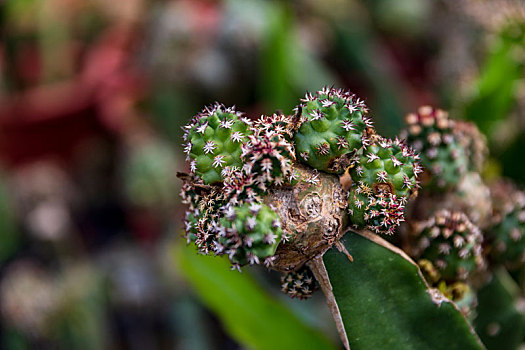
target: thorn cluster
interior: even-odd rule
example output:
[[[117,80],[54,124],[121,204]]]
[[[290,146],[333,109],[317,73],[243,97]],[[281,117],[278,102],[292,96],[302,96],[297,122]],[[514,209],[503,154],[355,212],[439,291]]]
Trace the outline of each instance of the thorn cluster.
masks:
[[[525,262],[525,192],[520,191],[510,184],[504,183],[497,183],[492,187],[492,191],[494,198],[494,210],[492,224],[488,231],[488,237],[492,244],[491,257],[495,262],[504,264],[508,269],[516,269],[522,266]]]
[[[331,173],[342,173],[350,161],[352,155],[366,143],[367,134],[365,129],[373,127],[371,120],[366,116],[368,110],[364,102],[346,90],[325,87],[314,94],[307,93],[301,104],[295,108],[299,116],[299,126],[294,138],[300,161],[316,169]]]
[[[417,239],[413,254],[419,259],[425,259],[431,262],[437,269],[442,279],[448,282],[465,281],[471,273],[481,270],[486,266],[482,254],[482,247],[483,237],[477,226],[475,226],[463,212],[453,212],[446,210],[440,210],[433,217],[426,221],[419,223],[416,231]]]
[[[285,273],[281,277],[281,288],[282,292],[288,295],[292,298],[297,298],[302,300],[310,298],[312,295],[318,288],[315,277],[309,268],[304,266],[297,271]]]
[[[217,228],[217,232],[216,241],[214,242],[215,254],[220,255],[227,254],[235,269],[243,265],[249,264],[251,265],[263,262],[267,266],[271,266],[273,256],[282,236],[281,222],[278,215],[267,205],[253,202],[237,206],[226,205],[222,210],[224,215],[220,220],[220,224]]]
[[[362,153],[350,167],[350,175],[352,179],[352,184],[349,195],[349,210],[352,223],[358,227],[366,227],[377,233],[393,234],[398,226],[404,219],[404,207],[409,197],[417,192],[418,184],[418,175],[422,170],[418,162],[419,157],[413,150],[397,139],[392,141],[375,135],[370,145],[364,148]]]
[[[436,189],[448,189],[454,187],[468,170],[475,170],[480,167],[483,161],[486,147],[482,136],[474,125],[466,122],[457,122],[450,119],[447,112],[427,106],[421,106],[417,113],[407,114],[406,121],[409,127],[401,134],[413,148],[421,154],[422,164],[428,172],[430,187]]]
[[[183,128],[184,132],[184,151],[187,156],[187,161],[190,161],[190,171],[201,177],[206,184],[211,184],[219,182],[223,180],[222,171],[225,167],[241,167],[241,162],[240,158],[242,145],[246,142],[246,138],[251,132],[250,127],[251,121],[242,117],[242,113],[236,111],[234,107],[226,108],[223,104],[216,103],[215,105],[207,107],[193,118],[188,125]]]

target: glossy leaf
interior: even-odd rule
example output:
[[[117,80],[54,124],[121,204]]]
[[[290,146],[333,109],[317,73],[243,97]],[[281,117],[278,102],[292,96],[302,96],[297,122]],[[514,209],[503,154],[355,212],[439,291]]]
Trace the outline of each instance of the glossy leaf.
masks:
[[[353,257],[354,263],[336,249],[332,249],[326,253],[323,259],[349,342],[351,350],[368,349],[477,349],[483,348],[479,339],[455,305],[447,300],[437,290],[430,293],[418,268],[406,255],[377,236],[366,234],[367,238],[354,232],[348,232],[341,241]]]
[[[180,267],[180,271],[192,285],[197,293],[204,302],[220,319],[228,333],[240,343],[246,347],[253,349],[335,349],[334,345],[317,331],[306,326],[293,314],[281,304],[272,299],[250,276],[246,271],[239,273],[235,271],[230,271],[229,264],[225,259],[200,255],[191,247],[179,246],[176,251],[176,258]]]

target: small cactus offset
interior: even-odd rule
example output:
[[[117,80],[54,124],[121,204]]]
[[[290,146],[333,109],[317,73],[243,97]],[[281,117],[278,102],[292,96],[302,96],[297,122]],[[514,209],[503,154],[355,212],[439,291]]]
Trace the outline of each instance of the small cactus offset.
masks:
[[[456,122],[450,119],[447,112],[427,106],[419,107],[418,112],[407,115],[406,120],[408,125],[407,129],[403,131],[402,136],[418,152],[420,152],[422,165],[427,169],[426,179],[429,183],[428,188],[436,191],[453,187],[460,181],[462,176],[467,172],[470,163],[468,151],[458,139],[458,134],[455,126]]]
[[[368,110],[363,101],[347,91],[333,88],[325,88],[314,94],[307,93],[301,104],[297,108],[300,119],[298,128],[294,138],[297,150],[298,160],[316,169],[331,173],[342,173],[357,150],[368,143],[368,139],[366,135],[366,129],[372,127],[371,119],[366,116]]]
[[[389,235],[394,234],[399,225],[404,221],[404,200],[400,199],[395,194],[379,192],[377,195],[372,193],[367,185],[359,184],[356,188],[350,191],[349,198],[349,211],[352,224],[359,229],[365,227],[376,233],[380,233]]]
[[[215,237],[214,233],[218,224],[220,218],[221,209],[226,203],[224,199],[224,194],[218,191],[214,188],[208,188],[202,184],[202,180],[195,180],[195,178],[191,178],[185,180],[181,190],[181,196],[184,203],[189,205],[189,209],[186,213],[185,220],[186,236],[188,243],[193,241],[200,252],[207,254],[215,250]]]
[[[418,162],[419,157],[407,146],[397,139],[395,141],[373,135],[371,144],[364,148],[363,152],[350,168],[350,174],[352,181],[352,185],[349,196],[349,210],[352,223],[358,227],[366,227],[377,233],[392,234],[404,219],[403,213],[405,204],[410,196],[417,194],[418,182],[418,174],[423,171]]]
[[[525,192],[516,189],[513,185],[506,183],[496,183],[492,188],[494,199],[494,214],[492,218],[492,224],[488,231],[488,236],[491,241],[491,247],[490,256],[495,263],[503,264],[508,268],[512,270],[518,269],[525,264]]]
[[[185,126],[184,131],[185,151],[187,155],[187,159],[190,160],[191,171],[198,175],[206,184],[210,184],[219,182],[223,180],[221,172],[226,167],[230,167],[235,166],[240,168],[242,164],[240,160],[242,145],[246,142],[246,138],[251,132],[249,127],[251,123],[248,119],[243,118],[241,112],[236,111],[234,107],[227,108],[223,105],[217,103],[214,105],[206,108],[201,112],[195,116],[189,124]]]
[[[294,174],[292,165],[295,160],[295,152],[292,143],[286,139],[287,133],[273,130],[255,129],[252,135],[248,136],[248,143],[244,145],[242,157],[246,165],[243,169],[249,169],[249,172],[257,174],[256,182],[261,190],[261,191],[266,192],[267,187],[273,185],[280,186],[286,183],[292,183]]]
[[[286,273],[281,276],[281,288],[284,293],[288,295],[292,298],[297,298],[302,300],[310,298],[312,295],[318,288],[315,277],[309,268],[304,266],[296,272],[290,272]]]
[[[270,266],[272,261],[273,256],[282,236],[282,232],[280,220],[278,216],[269,206],[253,202],[251,203],[245,203],[240,206],[227,206],[223,208],[224,214],[219,223],[217,230],[217,240],[215,243],[215,252],[217,255],[226,254],[235,267],[247,264],[253,265],[264,261],[265,265]]]
[[[478,227],[474,225],[464,213],[460,212],[451,212],[447,210],[441,210],[426,222],[419,223],[416,233],[417,237],[413,255],[430,263],[435,267],[441,279],[448,282],[465,281],[473,273],[482,269],[485,265],[482,253],[482,247],[483,237]]]

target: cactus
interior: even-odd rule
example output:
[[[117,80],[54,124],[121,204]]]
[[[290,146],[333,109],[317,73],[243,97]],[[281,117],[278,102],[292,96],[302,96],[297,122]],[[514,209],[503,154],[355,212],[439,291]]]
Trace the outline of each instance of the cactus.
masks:
[[[517,190],[512,184],[500,183],[495,183],[492,189],[495,207],[491,226],[488,230],[491,246],[490,257],[497,263],[503,264],[508,268],[512,270],[522,267],[525,263],[525,238],[523,237],[525,233],[525,192]]]
[[[348,309],[339,309],[333,304],[345,298],[338,292],[346,280],[333,264],[327,272],[324,255],[333,256],[334,247],[343,253],[346,262],[351,261],[355,252],[360,260],[366,256],[366,251],[355,251],[342,240],[349,227],[353,227],[371,243],[360,244],[363,249],[377,250],[369,245],[385,246],[389,252],[377,251],[380,257],[404,266],[405,272],[418,267],[405,257],[392,257],[393,248],[373,234],[393,235],[405,219],[405,206],[417,195],[422,171],[418,154],[397,137],[393,141],[375,133],[363,102],[345,90],[325,88],[314,94],[306,94],[293,117],[281,114],[263,116],[253,124],[232,109],[218,104],[205,110],[189,123],[186,135],[188,158],[192,164],[192,174],[179,174],[184,180],[181,193],[184,203],[190,205],[186,214],[186,240],[194,242],[199,252],[207,255],[227,255],[233,269],[259,264],[284,273],[281,282],[282,291],[294,298],[308,299],[319,283],[325,294],[343,343],[348,349],[349,341],[341,318],[349,319]],[[470,286],[470,277],[484,266],[481,243],[483,240],[478,227],[465,214],[445,210],[436,212],[435,217],[418,223],[416,248],[411,249],[430,283],[429,290],[420,293],[420,305],[426,305],[430,313],[440,313],[430,304],[440,303],[448,297],[463,304],[465,314],[472,312],[475,290]],[[458,162],[477,151],[477,164],[482,162],[482,149],[479,135],[464,125],[454,130],[454,123],[442,111],[422,108],[419,116],[413,117],[409,141],[418,145],[414,137],[422,135],[439,154],[438,161],[454,160],[446,164],[452,168],[446,171],[444,183],[456,185],[465,172]],[[461,333],[467,326],[455,308],[444,312],[455,319],[452,329]],[[475,349],[478,338],[465,335],[464,343]],[[373,269],[385,269],[389,264],[381,259]],[[410,286],[423,284],[420,273]],[[443,173],[435,172],[433,181],[441,182]],[[332,290],[331,274],[337,273],[336,284]],[[465,200],[463,203],[470,208],[475,200]]]
[[[318,289],[314,275],[308,267],[305,266],[298,270],[299,271],[285,273],[281,277],[281,290],[286,294],[293,298],[297,298],[302,300],[310,298],[314,292]]]
[[[482,269],[485,265],[482,254],[482,247],[483,237],[478,227],[474,225],[464,213],[460,212],[451,212],[447,210],[440,210],[433,217],[426,221],[419,223],[415,233],[417,236],[417,240],[413,254],[416,258],[428,260],[436,268],[441,280],[448,282],[465,281],[473,273]]]
[[[253,265],[264,261],[266,265],[269,265],[282,236],[282,231],[279,217],[268,205],[253,203],[246,203],[240,206],[227,206],[222,209],[224,212],[224,217],[220,219],[218,231],[218,237],[215,243],[215,254],[227,254],[230,260],[236,267],[247,264]]]
[[[368,142],[366,129],[373,127],[370,119],[366,117],[368,110],[363,101],[345,90],[329,88],[325,88],[314,94],[307,93],[301,104],[297,108],[297,112],[300,116],[300,125],[294,137],[298,158],[302,162],[316,169],[331,173],[342,173],[350,161],[355,152]]]
[[[215,250],[215,234],[221,214],[221,210],[226,204],[224,193],[215,188],[204,185],[200,179],[191,176],[186,178],[181,189],[181,196],[184,203],[189,205],[189,209],[186,213],[185,219],[186,237],[188,242],[193,241],[201,253],[208,254]]]
[[[418,113],[407,114],[406,121],[409,127],[403,131],[402,136],[418,152],[420,152],[422,164],[427,172],[428,188],[435,191],[442,189],[449,189],[453,187],[460,181],[462,176],[467,172],[469,163],[469,154],[462,144],[459,142],[454,120],[449,119],[447,112],[427,106],[419,107]]]
[[[243,169],[249,169],[248,173],[256,175],[255,182],[264,193],[268,187],[273,185],[278,186],[292,182],[294,174],[291,162],[295,161],[295,152],[292,144],[286,138],[287,134],[271,130],[259,129],[255,129],[252,135],[248,136],[248,143],[244,145],[243,149],[242,158],[245,163]]]
[[[418,174],[422,171],[417,161],[418,157],[412,150],[399,140],[394,141],[375,136],[373,143],[365,148],[360,156],[350,168],[350,174],[352,181],[352,187],[350,191],[348,204],[352,223],[357,227],[366,227],[378,233],[392,234],[403,219],[404,206],[410,196],[417,193],[418,183]]]
[[[241,167],[242,165],[240,158],[242,152],[241,147],[246,141],[246,138],[251,132],[249,127],[251,123],[248,119],[242,117],[242,113],[236,111],[234,107],[227,108],[223,105],[217,104],[206,108],[194,117],[190,123],[184,127],[185,132],[184,137],[185,144],[184,147],[187,158],[190,162],[191,171],[198,175],[207,184],[211,184],[219,182],[223,180],[221,172],[226,167]]]

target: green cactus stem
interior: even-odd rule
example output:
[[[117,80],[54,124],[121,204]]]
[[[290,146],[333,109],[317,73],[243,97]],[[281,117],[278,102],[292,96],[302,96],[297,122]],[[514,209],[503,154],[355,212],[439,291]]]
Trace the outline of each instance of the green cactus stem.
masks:
[[[246,141],[247,137],[251,132],[250,127],[251,121],[243,117],[241,112],[236,111],[234,107],[227,108],[223,105],[217,103],[214,105],[206,108],[194,117],[190,123],[184,127],[185,134],[183,138],[185,142],[184,149],[187,156],[187,160],[190,161],[190,170],[202,178],[205,184],[211,184],[219,182],[223,180],[222,171],[225,167],[242,167],[241,155],[242,151],[242,146]]]
[[[441,277],[441,279],[447,282],[466,281],[469,276],[474,272],[482,270],[485,266],[485,262],[482,255],[482,247],[483,237],[478,227],[473,224],[464,212],[451,212],[447,210],[441,210],[428,220],[417,224],[416,232],[417,240],[413,253],[416,258],[429,260],[435,266]]]
[[[268,267],[271,263],[271,258],[274,254],[281,239],[282,235],[281,223],[279,217],[269,206],[252,202],[237,206],[228,205],[223,208],[224,214],[219,223],[217,238],[215,245],[215,253],[218,255],[227,254],[235,269],[247,264],[253,265],[264,262]]]
[[[467,172],[469,164],[469,155],[463,144],[458,139],[458,134],[455,126],[456,122],[448,118],[448,113],[442,110],[433,108],[429,106],[423,106],[419,108],[417,113],[407,114],[406,121],[409,127],[401,133],[402,137],[418,152],[420,152],[422,164],[426,171],[426,187],[433,190],[449,189],[453,187],[460,181],[462,176]]]
[[[492,218],[492,226],[487,230],[491,248],[490,255],[494,262],[505,265],[509,269],[514,270],[522,267],[525,263],[525,192],[518,190],[513,184],[501,182],[493,185],[492,188],[494,207],[494,214]]]
[[[307,93],[301,104],[296,109],[300,117],[300,124],[294,137],[298,158],[302,162],[316,169],[331,173],[343,173],[355,152],[368,142],[366,128],[372,128],[372,122],[366,115],[368,110],[363,101],[348,91],[334,88],[325,88],[313,94]]]
[[[377,233],[393,234],[398,226],[404,219],[404,207],[409,197],[417,194],[418,182],[418,175],[422,170],[418,162],[418,156],[407,146],[402,141],[385,139],[375,135],[371,144],[365,148],[362,153],[351,166],[349,170],[352,182],[348,200],[348,206],[352,224],[358,228],[366,227]]]

